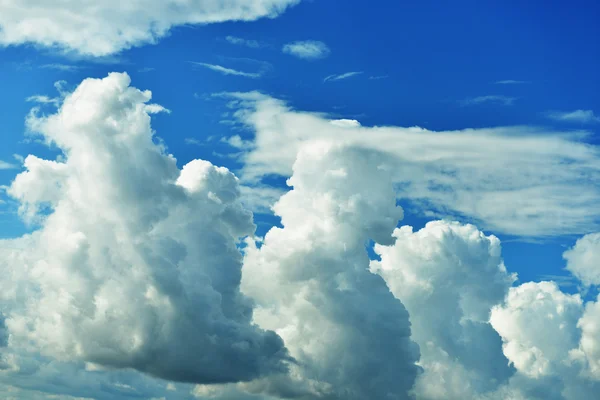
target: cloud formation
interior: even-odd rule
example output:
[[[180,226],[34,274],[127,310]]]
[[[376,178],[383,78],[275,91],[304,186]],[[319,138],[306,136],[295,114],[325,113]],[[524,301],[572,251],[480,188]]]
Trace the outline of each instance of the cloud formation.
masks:
[[[262,44],[256,40],[251,40],[237,37],[229,35],[224,39],[228,42],[232,44],[245,46],[248,47],[253,48],[257,48],[262,47]]]
[[[551,131],[528,127],[506,127],[443,132],[438,132],[416,127],[373,127],[334,123],[324,115],[293,110],[282,101],[257,93],[233,94],[237,118],[255,132],[254,146],[240,157],[244,164],[241,177],[244,181],[260,181],[261,177],[273,174],[286,177],[291,176],[293,162],[302,143],[319,138],[376,150],[390,156],[394,166],[392,173],[399,199],[406,201],[429,216],[450,215],[475,222],[482,228],[519,236],[548,236],[568,234],[582,234],[597,231],[600,224],[600,216],[597,205],[600,200],[600,154],[597,149],[579,141],[580,135],[569,132]]]
[[[495,84],[506,85],[515,85],[531,83],[529,81],[517,80],[499,80],[501,81],[496,81]]]
[[[586,286],[596,285],[600,285],[600,232],[586,235],[578,240],[573,248],[566,251],[563,255],[567,263],[567,269],[580,281]]]
[[[374,249],[381,261],[371,261],[371,270],[383,277],[394,295],[404,303],[409,313],[413,329],[412,338],[419,344],[422,356],[419,363],[425,371],[417,380],[415,391],[418,399],[458,400],[475,398],[477,394],[481,394],[495,390],[499,384],[505,383],[514,372],[502,353],[500,337],[488,322],[490,309],[503,301],[516,276],[507,272],[501,257],[500,241],[495,236],[486,236],[475,227],[454,222],[436,221],[429,223],[417,233],[409,226],[404,226],[394,231],[395,244],[388,246],[376,244]]]
[[[263,72],[246,72],[237,70],[219,65],[199,62],[190,62],[195,65],[207,68],[213,71],[218,72],[224,75],[229,75],[245,77],[255,79],[260,78],[263,74]]]
[[[164,111],[162,107],[149,103],[152,93],[132,88],[128,75],[113,73],[103,79],[87,79],[65,98],[57,113],[47,116],[30,115],[27,127],[64,153],[60,160],[46,160],[30,155],[25,160],[26,170],[17,176],[7,192],[21,204],[20,213],[39,225],[39,229],[24,237],[0,242],[1,297],[12,349],[36,349],[44,356],[63,361],[86,362],[110,368],[130,368],[168,380],[201,383],[237,382],[286,371],[289,358],[280,336],[252,325],[252,302],[239,291],[242,257],[237,247],[240,238],[254,233],[252,214],[241,205],[238,181],[232,173],[203,160],[194,160],[179,169],[174,158],[154,141],[149,114]]]
[[[511,97],[502,95],[484,95],[486,96],[481,96],[465,99],[460,103],[465,106],[472,105],[480,105],[486,103],[501,104],[499,105],[509,106],[513,105],[516,99],[515,97]]]
[[[328,46],[324,42],[318,41],[309,40],[307,41],[298,41],[290,43],[284,45],[282,49],[283,52],[294,56],[303,59],[312,60],[326,58],[331,52]]]
[[[340,74],[336,74],[330,75],[324,78],[324,82],[332,81],[336,81],[343,80],[362,74],[363,72],[359,71],[355,71],[353,72],[348,72]]]
[[[581,123],[583,124],[600,123],[600,117],[595,115],[595,113],[591,110],[585,110],[580,109],[568,112],[558,111],[551,111],[546,114],[548,118],[558,121],[566,122]]]
[[[418,347],[410,338],[411,330],[407,312],[401,302],[392,296],[382,278],[368,271],[369,261],[365,245],[369,238],[386,244],[392,241],[391,233],[402,215],[402,210],[396,206],[392,183],[382,155],[374,151],[346,147],[324,142],[312,142],[303,146],[294,165],[294,173],[288,182],[294,188],[280,198],[273,208],[281,218],[282,228],[272,228],[259,246],[250,240],[244,262],[242,291],[257,302],[254,320],[263,328],[276,331],[284,340],[291,354],[299,363],[293,367],[290,385],[307,399],[319,398],[356,400],[367,398],[406,399],[420,369],[415,364],[419,357]]]
[[[233,21],[252,21],[264,17],[273,18],[281,14],[289,7],[296,4],[301,0],[235,0],[224,2],[217,0],[196,0],[183,2],[175,0],[159,1],[132,1],[124,8],[119,0],[109,0],[100,2],[72,0],[53,2],[41,0],[7,0],[0,3],[0,46],[29,44],[58,49],[65,52],[73,52],[80,55],[98,57],[111,55],[130,48],[146,44],[152,44],[168,34],[172,27]]]
[[[55,115],[30,114],[27,128],[63,152],[55,161],[29,155],[7,192],[20,204],[20,214],[36,227],[31,234],[0,242],[0,393],[36,399],[44,394],[102,399],[349,400],[369,398],[403,400],[575,400],[593,398],[600,389],[600,300],[586,302],[578,295],[564,293],[553,281],[515,285],[518,278],[503,265],[500,240],[467,223],[434,220],[418,231],[408,226],[396,228],[404,213],[396,201],[422,189],[419,178],[444,187],[439,202],[447,211],[474,194],[467,190],[502,191],[485,185],[558,186],[568,182],[583,194],[579,177],[597,167],[597,154],[571,135],[514,128],[437,133],[418,128],[366,127],[353,120],[329,120],[321,114],[295,112],[277,100],[255,93],[235,95],[236,117],[257,131],[250,146],[239,137],[227,138],[231,145],[245,149],[244,187],[229,170],[198,159],[180,167],[153,135],[150,115],[165,110],[151,101],[151,93],[132,88],[127,74],[111,74],[103,79],[87,79],[63,98]],[[596,234],[588,234],[564,254],[569,269],[587,285],[598,285],[593,267],[600,253]],[[259,198],[269,198],[281,224],[270,229],[264,238],[254,237],[253,217],[244,205]],[[498,217],[485,214],[487,223],[507,219],[512,232],[523,232],[528,221],[514,222],[519,217],[494,204]],[[260,175],[274,172],[289,177],[287,193],[257,184]],[[540,225],[551,231],[557,227],[543,218],[544,213],[564,206],[562,197],[558,203],[541,203]],[[564,159],[560,171],[551,168],[554,161]],[[483,164],[491,175],[477,175]],[[558,200],[551,190],[544,199]],[[372,241],[375,258],[368,258]]]
[[[18,167],[17,166],[11,163],[4,161],[0,160],[0,170],[14,169]]]

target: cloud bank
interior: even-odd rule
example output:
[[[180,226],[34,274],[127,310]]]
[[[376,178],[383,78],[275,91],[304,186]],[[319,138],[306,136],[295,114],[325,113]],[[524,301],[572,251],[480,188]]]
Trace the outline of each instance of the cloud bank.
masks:
[[[214,23],[229,21],[252,21],[264,17],[273,18],[284,12],[287,8],[296,4],[301,0],[235,0],[224,2],[219,0],[163,1],[144,1],[136,0],[128,2],[125,8],[120,1],[110,0],[101,2],[72,0],[53,2],[42,0],[7,0],[0,3],[0,45],[8,46],[12,45],[31,44],[58,49],[65,52],[73,52],[80,55],[98,57],[111,55],[136,46],[155,43],[169,33],[171,29],[178,26]]]
[[[181,167],[153,135],[150,115],[165,110],[151,101],[151,93],[133,88],[127,75],[114,73],[103,79],[87,79],[63,99],[55,115],[29,115],[28,128],[63,153],[53,161],[30,155],[7,191],[20,205],[20,214],[36,228],[31,234],[0,242],[0,393],[42,399],[42,394],[105,399],[339,400],[372,398],[402,400],[575,400],[594,397],[600,389],[600,301],[562,292],[554,282],[516,284],[517,278],[503,263],[500,240],[470,224],[435,220],[419,230],[397,224],[404,215],[396,200],[422,188],[417,179],[447,179],[438,203],[452,210],[461,190],[490,190],[489,173],[495,186],[524,184],[510,165],[526,175],[528,187],[558,187],[567,182],[582,191],[582,171],[594,171],[598,154],[572,136],[514,128],[453,132],[433,132],[417,128],[373,128],[348,120],[334,123],[322,115],[293,111],[279,101],[256,93],[236,95],[237,118],[254,128],[257,134],[245,157],[244,181],[255,183],[266,172],[288,176],[289,189],[272,208],[282,221],[262,238],[255,237],[252,214],[244,206],[247,191],[229,170],[198,159]],[[564,254],[569,270],[587,286],[599,285],[593,267],[600,256],[596,233],[590,233]],[[545,213],[565,206],[565,199],[551,195],[537,216],[545,234],[558,227]],[[488,224],[507,217],[509,230],[522,233],[527,222],[499,206],[493,206],[498,215],[480,219]],[[564,159],[561,169],[551,169],[555,161]],[[574,215],[562,214],[570,224]]]

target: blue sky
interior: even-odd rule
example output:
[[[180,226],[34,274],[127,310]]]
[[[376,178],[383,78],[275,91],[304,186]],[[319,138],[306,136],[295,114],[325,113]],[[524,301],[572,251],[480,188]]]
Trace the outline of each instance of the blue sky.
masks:
[[[138,20],[114,8],[114,21],[76,7],[88,19],[82,31],[60,18],[60,7],[43,9],[41,16],[60,28],[32,34],[19,30],[19,24],[36,24],[11,1],[0,20],[0,167],[0,185],[9,188],[21,170],[22,157],[33,154],[42,159],[61,161],[68,152],[65,147],[45,145],[40,136],[28,135],[25,120],[34,106],[39,116],[61,115],[57,108],[86,78],[105,78],[110,72],[126,72],[131,78],[131,87],[152,91],[152,100],[170,111],[152,115],[152,128],[181,167],[198,158],[230,169],[253,194],[268,197],[269,189],[284,191],[296,156],[296,129],[304,142],[327,138],[379,150],[390,148],[392,169],[391,178],[398,186],[409,181],[411,195],[398,195],[405,216],[398,226],[411,225],[417,231],[438,218],[476,224],[485,234],[500,237],[504,264],[519,276],[519,283],[555,280],[561,289],[556,298],[581,294],[586,301],[594,301],[597,284],[582,285],[575,265],[569,272],[563,254],[585,235],[600,231],[600,213],[594,208],[600,198],[600,181],[598,177],[600,133],[600,5],[592,0],[531,2],[503,1],[421,1],[383,2],[308,0],[264,0],[282,6],[267,17],[260,7],[233,17],[236,12],[216,6],[216,23],[203,24],[207,10],[188,10],[169,21],[177,6],[149,19],[153,27],[166,26],[149,41],[136,35],[152,31],[141,22],[134,38],[123,39],[116,32],[126,32],[128,23],[136,29]],[[31,200],[2,192],[0,199],[0,238],[15,240],[26,233],[45,231],[45,222],[27,223],[17,207]],[[260,236],[280,225],[280,218],[250,204]],[[333,128],[332,120],[352,120],[356,126]],[[238,394],[233,399],[272,399]],[[526,369],[505,354],[521,374]],[[415,152],[401,149],[404,142],[414,145]],[[504,343],[510,341],[492,320]],[[387,283],[393,293],[398,287],[391,278]],[[308,179],[298,171],[297,182]],[[404,302],[412,313],[408,294]]]

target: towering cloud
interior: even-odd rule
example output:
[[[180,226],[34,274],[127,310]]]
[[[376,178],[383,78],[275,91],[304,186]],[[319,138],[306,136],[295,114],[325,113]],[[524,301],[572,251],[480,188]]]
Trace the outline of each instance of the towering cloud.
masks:
[[[252,325],[252,303],[239,291],[242,257],[236,245],[241,237],[254,233],[252,214],[241,206],[238,181],[229,171],[201,160],[191,162],[179,170],[174,159],[153,138],[149,113],[162,111],[161,107],[147,103],[152,94],[130,87],[128,75],[114,73],[103,79],[87,79],[67,97],[57,113],[46,117],[30,116],[29,128],[63,152],[61,160],[51,161],[29,156],[25,161],[26,171],[18,175],[8,192],[21,202],[23,214],[40,224],[39,229],[24,238],[2,242],[0,295],[6,307],[6,325],[10,334],[9,348],[35,348],[44,355],[66,361],[84,361],[107,367],[132,368],[159,377],[176,381],[208,383],[248,380],[268,374],[285,372],[288,357],[282,341],[275,333],[262,330]]]
[[[335,145],[327,142],[314,142],[303,146],[294,165],[294,172],[289,184],[294,188],[282,197],[274,207],[275,213],[281,217],[283,228],[273,227],[259,244],[249,243],[244,264],[242,290],[258,303],[254,320],[263,328],[274,330],[282,337],[297,363],[292,371],[290,385],[302,388],[306,399],[407,399],[419,369],[415,364],[419,357],[418,347],[410,338],[411,330],[407,312],[401,302],[393,297],[383,280],[368,270],[369,260],[365,246],[369,239],[391,244],[391,233],[403,212],[396,204],[385,156],[377,152]]]
[[[128,1],[126,6],[118,0],[95,1],[65,0],[57,2],[42,0],[5,0],[0,3],[0,45],[34,44],[88,56],[107,56],[132,47],[155,42],[167,35],[172,27],[194,24],[204,24],[231,21],[250,21],[265,17],[275,17],[301,0],[231,0],[226,2],[219,0],[192,0],[188,1],[168,0],[138,0]]]

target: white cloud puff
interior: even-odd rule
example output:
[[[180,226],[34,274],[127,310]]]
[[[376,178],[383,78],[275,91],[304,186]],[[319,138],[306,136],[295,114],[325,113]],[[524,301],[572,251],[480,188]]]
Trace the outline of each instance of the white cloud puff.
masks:
[[[600,232],[586,235],[578,240],[573,248],[566,251],[563,256],[567,262],[567,269],[586,286],[595,285],[600,285]]]
[[[286,371],[287,354],[282,341],[275,333],[264,331],[252,324],[252,306],[250,300],[240,293],[242,257],[236,246],[240,238],[254,233],[252,214],[241,206],[238,180],[231,172],[201,160],[192,161],[179,170],[173,157],[154,141],[149,112],[158,112],[160,107],[147,104],[151,97],[150,92],[132,88],[128,75],[113,73],[103,79],[86,79],[67,97],[56,114],[40,117],[30,115],[28,126],[65,153],[61,161],[49,161],[30,156],[25,161],[26,171],[18,175],[8,191],[19,201],[30,218],[43,211],[39,229],[24,238],[1,242],[0,298],[6,307],[6,326],[10,334],[9,349],[32,349],[61,361],[90,362],[107,367],[135,369],[159,377],[176,381],[206,383],[250,380],[270,373]]]
[[[577,295],[570,295],[562,293],[557,285],[551,282],[544,282],[536,283],[530,282],[515,288],[511,288],[504,305],[495,307],[492,311],[490,320],[492,324],[502,337],[504,342],[504,353],[519,371],[530,377],[536,378],[557,374],[560,363],[568,358],[569,351],[577,346],[578,339],[577,322],[582,313],[582,299]]]
[[[43,0],[5,0],[0,3],[0,45],[8,45],[33,44],[46,47],[55,47],[61,50],[88,56],[107,56],[129,48],[155,42],[169,33],[170,28],[185,25],[215,23],[229,21],[250,21],[265,17],[275,17],[282,13],[289,7],[297,4],[301,0],[233,0],[225,2],[218,0],[163,0],[152,1],[136,0],[128,1],[126,7],[121,1],[109,0],[99,2],[90,0],[69,0],[57,2],[51,2]]]
[[[501,382],[506,382],[513,372],[502,352],[500,338],[488,322],[490,309],[503,300],[516,277],[507,272],[501,258],[500,242],[495,236],[486,236],[471,225],[462,225],[455,222],[433,221],[415,233],[409,225],[394,230],[395,245],[385,246],[376,244],[374,249],[381,259],[371,263],[371,270],[379,274],[384,278],[394,295],[404,303],[409,312],[413,328],[413,339],[420,345],[422,357],[419,364],[424,368],[424,373],[418,378],[415,390],[418,399],[465,399],[494,390]]]
[[[331,52],[329,48],[324,42],[318,41],[309,40],[307,41],[298,41],[290,43],[284,45],[282,49],[283,52],[294,56],[302,59],[311,60],[326,58]]]

